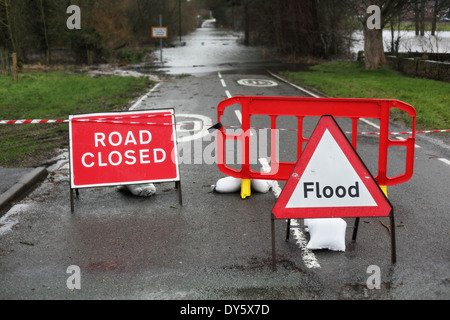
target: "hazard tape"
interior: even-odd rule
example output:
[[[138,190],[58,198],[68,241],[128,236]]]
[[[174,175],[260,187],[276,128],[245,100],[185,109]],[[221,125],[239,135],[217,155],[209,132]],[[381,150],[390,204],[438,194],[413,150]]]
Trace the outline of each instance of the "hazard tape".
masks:
[[[109,123],[118,124],[155,125],[161,126],[168,125],[173,125],[173,123],[157,123],[137,121],[120,121],[120,119],[133,119],[157,117],[170,117],[173,115],[147,115],[145,116],[135,116],[102,118],[92,119],[82,119],[60,120],[26,119],[28,120],[0,120],[0,125],[13,124],[17,125],[26,124],[42,124],[61,123],[80,122]],[[208,125],[204,124],[203,126],[209,128],[209,130],[215,130],[222,127],[239,129],[242,127],[234,126],[227,126],[220,123],[213,125]],[[445,129],[443,130],[437,130],[415,131],[415,133],[427,134],[430,133],[441,133],[450,132],[450,129]],[[408,132],[390,132],[389,135],[410,135],[414,133],[410,131]],[[357,132],[358,135],[380,135],[380,132]],[[278,128],[275,130],[284,131],[299,131],[296,129],[292,129]],[[265,129],[270,130],[270,128],[253,127],[250,129],[258,129],[262,130]],[[174,124],[177,125],[189,126],[189,124],[184,123],[182,124]],[[347,134],[351,134],[353,132],[344,132]],[[304,130],[308,132],[313,130]],[[111,119],[117,119],[115,120],[109,120]]]
[[[32,124],[51,123],[58,123],[69,122],[69,120],[45,120],[33,119],[31,120],[0,120],[0,124]]]

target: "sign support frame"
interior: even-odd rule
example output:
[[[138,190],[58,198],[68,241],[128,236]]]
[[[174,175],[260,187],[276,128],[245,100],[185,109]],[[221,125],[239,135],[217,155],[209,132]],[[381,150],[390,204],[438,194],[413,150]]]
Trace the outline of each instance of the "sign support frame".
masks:
[[[75,210],[75,198],[79,199],[80,194],[79,189],[81,188],[86,189],[99,187],[100,186],[84,187],[72,187],[72,165],[69,165],[69,171],[70,169],[69,178],[69,189],[70,205],[71,213],[74,214]],[[184,205],[183,204],[182,197],[181,176],[178,163],[177,161],[178,180],[166,181],[169,182],[175,182],[175,188],[178,192],[178,201],[180,206]],[[178,146],[176,126],[175,122],[172,124],[173,128],[174,136],[173,138],[174,140],[175,156],[178,157]],[[175,109],[149,109],[147,110],[139,110],[144,112],[147,111],[162,111],[173,110],[173,119],[175,120]],[[71,137],[69,132],[68,138],[69,152],[69,157],[71,153]],[[133,110],[126,111],[118,112],[123,114],[136,112]],[[116,112],[104,112],[104,114],[110,114],[112,115]],[[163,183],[161,182],[153,182],[149,181],[148,183]],[[128,185],[132,185],[132,183],[128,183]],[[75,196],[73,195],[75,190]],[[69,160],[72,161],[72,159]]]
[[[389,217],[390,221],[390,227],[388,228],[391,238],[391,263],[395,264],[397,260],[396,255],[396,243],[395,228],[394,209],[383,190],[379,186],[375,179],[372,175],[352,144],[348,140],[340,127],[337,123],[332,115],[322,115],[321,120],[325,117],[330,118],[335,125],[338,133],[342,134],[343,140],[352,148],[350,148],[354,153],[355,159],[358,159],[361,166],[371,178],[389,206],[389,215],[381,215],[384,217]],[[290,229],[291,228],[290,223],[291,219],[298,219],[295,217],[277,217],[275,213],[275,209],[280,201],[280,197],[272,210],[271,217],[272,257],[272,268],[274,272],[276,269],[276,260],[275,237],[275,220],[285,219],[287,223],[286,238],[286,242],[289,241]],[[353,228],[352,242],[355,243],[357,235],[360,217],[357,216],[345,215],[341,217],[349,218],[354,217],[355,221]],[[289,177],[296,175],[298,176],[296,170],[305,152],[303,152],[300,156]],[[311,161],[312,155],[314,155],[315,150],[310,150],[309,153],[313,153],[307,161]],[[307,217],[310,218],[326,218],[326,216],[319,216],[317,217]],[[341,216],[330,215],[330,218],[336,218]],[[312,148],[317,148],[319,142],[317,142],[315,146],[313,144]],[[311,137],[310,142],[314,134],[318,128],[316,127]],[[302,162],[302,168],[304,165],[304,170],[306,169],[306,165]],[[329,129],[329,127],[324,127],[323,131]],[[370,216],[363,216],[368,218],[376,216],[372,215]],[[279,215],[280,208],[276,213]],[[297,218],[307,218],[305,216]],[[322,122],[320,120],[317,126]],[[289,178],[287,182],[289,184]],[[306,148],[308,148],[307,144]],[[299,182],[300,178],[298,178]]]
[[[395,265],[397,261],[396,244],[395,220],[394,215],[394,208],[392,208],[389,215],[390,223],[390,228],[389,233],[390,231],[391,245],[391,264]],[[275,271],[277,270],[276,247],[275,242],[275,220],[281,220],[277,219],[273,213],[271,213],[271,228],[272,260],[272,270]],[[357,217],[355,220],[355,224],[352,237],[352,243],[356,243],[356,238],[358,229],[357,222],[361,218]],[[291,219],[287,219],[286,240],[284,241],[289,242],[290,224]]]

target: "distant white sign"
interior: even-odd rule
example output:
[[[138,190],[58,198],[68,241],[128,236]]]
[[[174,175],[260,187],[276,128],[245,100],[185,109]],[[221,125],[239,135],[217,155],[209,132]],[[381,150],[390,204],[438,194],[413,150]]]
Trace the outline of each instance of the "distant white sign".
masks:
[[[152,27],[152,38],[167,38],[168,36],[168,28],[166,27]]]

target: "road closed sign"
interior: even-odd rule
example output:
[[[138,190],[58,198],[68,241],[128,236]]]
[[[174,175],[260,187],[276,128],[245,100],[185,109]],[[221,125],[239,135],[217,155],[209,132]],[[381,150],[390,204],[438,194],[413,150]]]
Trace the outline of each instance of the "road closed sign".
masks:
[[[75,189],[80,188],[147,183],[154,182],[179,181],[179,172],[176,141],[175,117],[173,109],[165,110],[150,110],[137,112],[104,113],[69,116],[71,187]]]
[[[323,116],[319,122],[288,180],[273,209],[273,213],[277,219],[351,217],[380,217],[389,215],[392,208],[389,202],[377,183],[339,127],[332,116]]]
[[[167,38],[168,36],[168,28],[166,27],[152,27],[152,38]]]

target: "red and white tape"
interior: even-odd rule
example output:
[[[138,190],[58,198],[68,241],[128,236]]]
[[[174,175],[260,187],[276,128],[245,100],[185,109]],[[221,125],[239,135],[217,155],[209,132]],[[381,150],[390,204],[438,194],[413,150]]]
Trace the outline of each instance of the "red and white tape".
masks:
[[[51,123],[58,123],[69,122],[69,120],[45,120],[35,119],[32,119],[28,120],[0,120],[0,124],[32,124]]]
[[[162,124],[164,123],[156,123],[137,121],[118,121],[121,119],[128,119],[149,118],[155,116],[149,115],[144,117],[140,116],[114,117],[112,118],[83,119],[61,120],[26,119],[28,120],[0,120],[0,125],[5,124],[14,124],[18,125],[23,124],[39,124],[62,123],[69,123],[70,121],[85,122],[105,123],[126,124],[154,125],[172,125],[172,123]],[[443,130],[437,130],[415,131],[415,133],[427,134],[430,133],[439,133],[450,132],[450,129],[445,129]],[[414,132],[390,132],[389,135],[409,135]],[[359,135],[380,135],[380,132],[358,132]],[[277,130],[284,131],[298,131],[295,129],[288,129],[280,128]],[[235,128],[239,128],[241,127],[227,126],[223,127]],[[213,125],[203,124],[203,126],[210,127]],[[254,129],[270,129],[268,128],[251,128]],[[184,124],[174,124],[177,125],[182,125],[186,126],[185,122]],[[349,134],[353,132],[344,132]],[[162,115],[155,115],[160,117]],[[116,120],[110,120],[112,119],[118,119]]]

